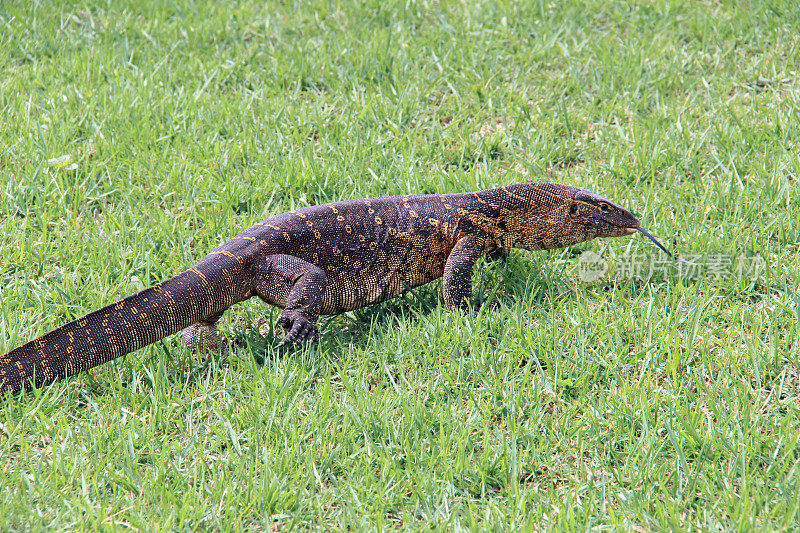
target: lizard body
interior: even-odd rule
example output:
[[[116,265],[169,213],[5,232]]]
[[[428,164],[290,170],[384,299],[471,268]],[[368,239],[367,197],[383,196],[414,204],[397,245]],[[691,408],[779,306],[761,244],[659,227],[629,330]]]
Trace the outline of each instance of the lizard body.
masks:
[[[245,230],[177,276],[86,315],[0,356],[0,392],[17,392],[61,379],[138,349],[181,330],[187,346],[219,347],[215,324],[227,307],[254,296],[284,309],[278,322],[288,332],[278,345],[316,339],[318,332],[315,324],[320,314],[338,314],[392,298],[410,289],[442,277],[444,301],[447,308],[466,308],[470,297],[473,266],[482,255],[499,256],[508,248],[549,249],[567,246],[597,237],[611,237],[633,234],[640,223],[631,213],[602,197],[579,188],[549,183],[527,183],[468,193],[399,196],[350,200],[305,208],[274,216]]]

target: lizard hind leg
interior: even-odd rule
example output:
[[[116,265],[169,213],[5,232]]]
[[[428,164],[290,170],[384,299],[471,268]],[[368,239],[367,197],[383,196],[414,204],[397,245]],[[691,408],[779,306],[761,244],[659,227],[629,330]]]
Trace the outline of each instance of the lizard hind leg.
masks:
[[[318,339],[319,333],[316,323],[320,313],[322,298],[327,282],[325,272],[315,265],[297,257],[277,253],[268,257],[256,266],[254,276],[254,290],[265,302],[284,308],[277,322],[287,333],[276,347],[281,347],[288,344],[300,344],[304,342],[312,342]]]
[[[222,315],[221,313],[196,323],[182,330],[181,335],[187,349],[193,352],[226,353],[228,349],[228,340],[220,336],[217,327],[217,323]]]

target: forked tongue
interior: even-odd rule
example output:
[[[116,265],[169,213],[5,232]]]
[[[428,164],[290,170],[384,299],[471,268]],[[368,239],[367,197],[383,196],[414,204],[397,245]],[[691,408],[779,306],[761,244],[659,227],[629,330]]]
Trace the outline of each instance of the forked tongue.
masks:
[[[669,256],[669,257],[674,259],[674,257],[655,237],[651,235],[648,231],[641,227],[637,227],[636,229],[643,234],[655,244],[659,248]]]
[[[698,264],[694,262],[683,259],[675,256],[671,253],[653,236],[646,230],[641,227],[637,227],[636,229],[643,234],[655,244],[659,248],[664,252],[672,259],[685,264],[694,266],[698,266]]]

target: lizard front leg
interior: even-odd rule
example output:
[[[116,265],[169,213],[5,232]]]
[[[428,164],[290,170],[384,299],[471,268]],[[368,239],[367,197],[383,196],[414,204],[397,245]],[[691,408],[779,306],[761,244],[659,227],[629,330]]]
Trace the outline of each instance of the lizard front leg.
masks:
[[[448,309],[458,308],[466,311],[472,292],[472,274],[475,263],[485,252],[485,238],[477,235],[468,235],[459,239],[451,251],[446,262],[443,277],[443,293],[445,305]]]
[[[282,254],[269,255],[254,265],[253,287],[257,295],[268,303],[285,308],[278,320],[278,325],[282,326],[288,334],[278,343],[277,348],[289,343],[300,343],[304,341],[315,341],[318,337],[318,330],[315,324],[319,316],[322,298],[327,282],[325,272],[315,265],[296,257]]]

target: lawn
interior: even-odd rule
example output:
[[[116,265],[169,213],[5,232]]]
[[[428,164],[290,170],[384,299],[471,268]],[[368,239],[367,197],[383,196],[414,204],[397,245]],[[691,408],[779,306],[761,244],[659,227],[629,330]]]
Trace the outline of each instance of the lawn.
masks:
[[[267,2],[58,2],[0,3],[0,354],[84,314],[174,275],[249,225],[292,208],[364,196],[467,191],[526,181],[555,181],[587,188],[629,208],[672,250],[699,267],[680,269],[640,235],[538,253],[513,250],[505,261],[480,263],[474,303],[496,298],[502,305],[467,316],[445,311],[438,281],[390,302],[320,321],[321,343],[292,352],[274,351],[276,310],[254,299],[227,312],[220,329],[246,347],[230,355],[192,356],[175,336],[41,391],[0,399],[0,530],[15,530],[520,530],[793,530],[800,527],[800,82],[800,12],[789,1],[517,2]]]

